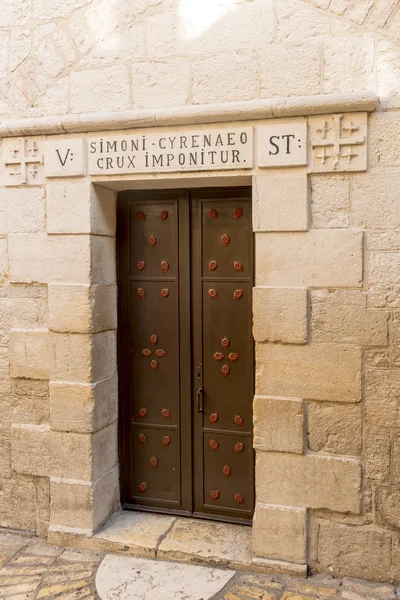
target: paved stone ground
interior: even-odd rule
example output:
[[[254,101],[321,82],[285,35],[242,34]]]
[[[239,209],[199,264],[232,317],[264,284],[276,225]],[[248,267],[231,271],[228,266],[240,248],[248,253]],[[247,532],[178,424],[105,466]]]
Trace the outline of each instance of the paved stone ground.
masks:
[[[67,549],[49,545],[38,539],[14,534],[0,532],[0,600],[98,600],[95,588],[95,574],[105,554],[99,552]],[[400,600],[399,590],[390,585],[368,583],[350,579],[336,580],[330,578],[317,576],[305,580],[282,576],[271,576],[237,572],[224,589],[214,596],[213,600]]]

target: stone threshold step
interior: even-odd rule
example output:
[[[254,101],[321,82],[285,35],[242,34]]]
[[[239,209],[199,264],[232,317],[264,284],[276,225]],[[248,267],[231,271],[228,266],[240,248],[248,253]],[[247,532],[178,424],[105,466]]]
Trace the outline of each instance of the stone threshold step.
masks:
[[[90,536],[75,531],[71,532],[60,528],[50,527],[48,535],[48,542],[56,545],[124,554],[134,556],[181,562],[199,565],[262,573],[287,574],[303,577],[307,575],[307,566],[279,561],[253,558],[251,551],[251,527],[189,518],[169,516],[142,512],[118,511],[94,534]]]

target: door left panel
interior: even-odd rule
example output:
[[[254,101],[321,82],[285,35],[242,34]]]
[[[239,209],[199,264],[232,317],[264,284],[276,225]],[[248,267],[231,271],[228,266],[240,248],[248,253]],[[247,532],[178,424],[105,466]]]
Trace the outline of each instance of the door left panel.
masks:
[[[182,448],[186,443],[182,421],[188,418],[181,410],[182,384],[182,372],[190,368],[182,354],[183,331],[181,326],[180,313],[185,300],[180,297],[184,287],[185,269],[180,264],[180,245],[185,243],[185,237],[180,235],[180,204],[182,199],[173,194],[144,192],[121,194],[125,204],[125,226],[128,239],[120,262],[125,265],[119,278],[124,280],[121,292],[120,304],[126,320],[126,328],[120,332],[120,336],[129,338],[120,347],[120,352],[129,353],[121,361],[123,372],[122,406],[123,418],[123,493],[125,504],[147,508],[183,511],[190,510],[188,479],[188,464],[184,463]]]

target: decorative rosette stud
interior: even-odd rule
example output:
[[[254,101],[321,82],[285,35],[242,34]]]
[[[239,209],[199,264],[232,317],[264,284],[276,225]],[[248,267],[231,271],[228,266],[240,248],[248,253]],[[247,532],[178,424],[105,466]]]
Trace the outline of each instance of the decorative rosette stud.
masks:
[[[217,413],[211,413],[209,417],[209,422],[212,423],[216,423],[219,419],[219,414]]]
[[[143,212],[142,211],[138,211],[136,214],[136,219],[139,221],[143,221],[145,220],[145,216]]]
[[[147,438],[145,434],[141,433],[140,433],[138,437],[140,443],[142,444],[146,444],[147,442]]]
[[[227,247],[228,246],[230,242],[230,238],[228,234],[227,235],[226,233],[222,235],[221,239],[223,246]]]
[[[236,424],[240,426],[244,426],[244,419],[243,417],[239,415],[235,415],[234,420]]]
[[[171,437],[169,436],[164,436],[162,440],[162,445],[164,446],[168,446],[171,442]]]
[[[165,299],[166,298],[169,296],[170,292],[171,291],[167,288],[165,288],[161,290],[160,294],[161,298]]]
[[[238,361],[240,357],[238,353],[231,353],[228,355],[228,359],[233,362],[234,362]]]
[[[141,482],[139,486],[139,491],[142,492],[142,493],[146,491],[148,486],[147,483],[148,482]]]
[[[210,494],[211,499],[214,500],[218,500],[220,496],[220,491],[218,490],[213,490]]]
[[[143,349],[141,352],[142,356],[147,357],[151,356],[152,355],[152,351],[149,349]]]
[[[233,268],[238,272],[243,272],[243,264],[239,261],[234,261],[233,264]]]
[[[169,270],[169,264],[168,262],[163,260],[161,263],[161,268],[163,272],[168,272]]]
[[[217,260],[214,260],[210,261],[208,266],[209,270],[209,271],[213,271],[217,270],[218,266],[218,262]]]
[[[242,289],[238,289],[234,291],[233,297],[236,301],[237,300],[241,299],[243,296],[243,291]]]
[[[157,240],[155,236],[153,235],[151,235],[148,240],[150,245],[153,247],[157,244]]]
[[[139,271],[143,271],[146,265],[145,261],[139,261],[138,263],[137,261],[136,269]]]
[[[159,217],[161,221],[163,221],[167,220],[169,215],[168,211],[165,210],[160,213],[160,217]]]
[[[214,289],[209,289],[208,292],[209,297],[212,299],[218,299],[218,292]]]
[[[242,217],[243,213],[243,209],[241,208],[236,208],[233,213],[233,217],[234,219],[238,219]]]
[[[234,497],[235,501],[239,504],[244,504],[244,499],[242,495],[237,493],[237,494],[234,495]]]
[[[144,289],[142,288],[138,288],[137,291],[138,296],[143,299],[145,297],[146,293]]]
[[[139,411],[139,417],[143,418],[147,416],[147,409],[145,408],[141,408]]]
[[[237,442],[235,445],[234,449],[235,453],[241,453],[244,449],[244,443],[242,442]]]
[[[221,352],[215,352],[213,356],[213,358],[217,361],[222,361],[225,357],[225,355]]]
[[[229,477],[231,474],[231,467],[228,465],[224,465],[223,469],[223,473],[225,477]]]
[[[218,213],[216,209],[209,209],[208,213],[211,218],[214,219],[218,219]]]
[[[229,376],[230,372],[230,367],[226,364],[222,366],[221,370],[222,374],[226,377]]]
[[[225,350],[230,347],[230,341],[228,337],[224,337],[221,341],[221,345]]]
[[[158,465],[158,461],[157,457],[154,456],[150,458],[150,463],[152,467],[152,468],[156,468]]]
[[[169,410],[165,408],[160,412],[165,419],[170,420],[171,418],[171,414]]]
[[[219,450],[219,445],[217,441],[215,440],[210,440],[209,443],[211,449],[215,451]]]
[[[158,338],[156,334],[152,334],[150,338],[150,342],[153,346],[157,344],[158,340]]]
[[[156,371],[158,367],[158,363],[157,360],[153,359],[150,363],[150,368],[154,371]]]

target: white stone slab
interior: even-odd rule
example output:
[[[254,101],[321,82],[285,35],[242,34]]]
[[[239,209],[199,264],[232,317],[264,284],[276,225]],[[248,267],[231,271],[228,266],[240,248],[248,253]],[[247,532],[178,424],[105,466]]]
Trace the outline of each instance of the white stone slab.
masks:
[[[46,140],[44,147],[44,169],[45,177],[65,177],[80,176],[85,174],[85,143],[83,138],[75,138],[73,139],[66,139],[62,140],[58,139]]]
[[[196,566],[170,562],[113,555],[107,555],[101,563],[96,576],[96,590],[102,600],[164,600],[207,600],[219,592],[234,575],[235,571]]]
[[[89,175],[105,175],[139,173],[174,172],[215,170],[248,169],[253,167],[253,127],[234,127],[228,128],[170,131],[164,131],[155,133],[139,132],[122,136],[105,136],[88,139]]]
[[[25,185],[40,185],[44,183],[43,174],[43,138],[9,138],[4,140],[4,185],[8,186]]]
[[[273,123],[258,127],[258,167],[265,167],[298,166],[307,165],[307,125],[305,121],[282,124],[278,123]]]
[[[311,153],[310,160],[310,171],[315,172],[331,172],[362,171],[367,169],[367,113],[349,113],[345,114],[323,115],[313,116],[308,118]]]

